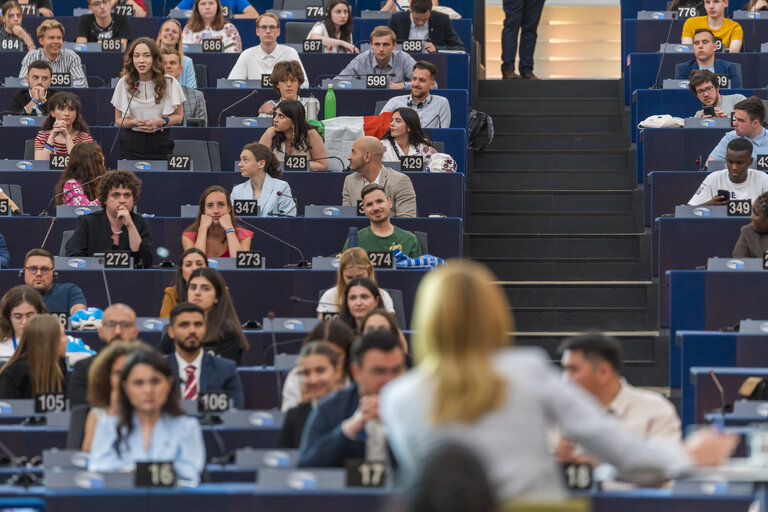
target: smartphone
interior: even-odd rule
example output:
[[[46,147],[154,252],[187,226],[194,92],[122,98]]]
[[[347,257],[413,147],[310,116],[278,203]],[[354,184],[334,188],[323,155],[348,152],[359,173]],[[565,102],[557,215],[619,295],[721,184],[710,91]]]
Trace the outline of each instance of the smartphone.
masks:
[[[719,189],[717,192],[718,196],[724,201],[728,201],[730,199],[731,193],[730,191],[723,189]]]
[[[705,106],[703,109],[703,115],[715,116],[714,106]]]

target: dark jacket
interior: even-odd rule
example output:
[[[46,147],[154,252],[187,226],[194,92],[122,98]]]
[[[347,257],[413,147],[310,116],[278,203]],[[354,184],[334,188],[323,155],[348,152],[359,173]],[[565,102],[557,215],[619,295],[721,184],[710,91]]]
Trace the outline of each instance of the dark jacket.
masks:
[[[342,422],[351,417],[355,412],[359,404],[358,387],[354,384],[330,396],[316,407],[308,417],[300,444],[298,466],[309,467],[343,467],[346,460],[351,459],[363,459],[365,455],[365,441],[361,438],[350,440],[343,433],[341,427]]]
[[[244,409],[244,398],[242,386],[234,361],[217,356],[208,351],[204,351],[200,374],[199,390],[203,392],[222,391],[227,392],[235,408],[240,409]],[[182,382],[186,379],[186,375],[180,373],[175,353],[167,355],[175,376]]]
[[[738,64],[715,58],[714,64],[715,74],[720,74],[727,75],[731,82],[730,89],[738,89],[742,88],[742,81]],[[695,58],[690,61],[678,64],[676,67],[677,72],[676,79],[681,80],[688,80],[692,71],[700,69],[697,61]]]
[[[278,437],[278,448],[293,449],[299,448],[301,441],[303,432],[309,416],[312,411],[312,407],[311,402],[305,402],[287,411],[282,428]]]
[[[28,114],[24,108],[31,100],[31,97],[29,93],[29,89],[20,89],[12,96],[8,107],[8,111],[13,113],[16,115],[37,115],[34,110]],[[48,101],[54,92],[51,88],[46,91],[46,102],[39,106],[42,115],[48,115],[49,111],[49,105]]]
[[[0,376],[0,399],[30,399],[34,398],[32,393],[29,367],[26,359],[22,358],[17,360],[5,369]],[[66,394],[66,378],[67,372],[66,363],[64,358],[60,358],[59,363],[64,379],[62,383],[62,390]]]
[[[101,253],[115,249],[124,250],[130,250],[127,227],[123,227],[117,248],[113,247],[112,232],[110,223],[104,209],[87,215],[83,215],[78,218],[75,232],[66,245],[66,256],[71,257],[76,256],[91,257],[96,253]],[[134,263],[137,268],[150,268],[153,260],[153,247],[151,233],[149,225],[140,214],[131,212],[132,219],[142,240],[138,252],[131,251],[131,255],[134,259]]]
[[[203,349],[212,351],[217,355],[231,360],[235,362],[238,367],[242,364],[242,356],[243,350],[239,344],[239,337],[237,333],[227,334],[215,343],[207,343],[203,344]],[[164,354],[172,354],[175,350],[175,345],[174,340],[169,337],[166,329],[163,333],[160,343],[157,348]]]
[[[732,255],[735,258],[762,258],[768,249],[768,234],[760,234],[755,231],[750,223],[742,226],[739,237],[734,247]]]
[[[458,36],[453,28],[451,21],[448,15],[438,12],[432,11],[429,20],[429,38],[438,50],[466,50],[461,40]],[[411,20],[409,11],[394,13],[391,17],[388,25],[394,31],[399,42],[409,39]]]
[[[73,367],[68,386],[68,393],[70,412],[70,427],[67,434],[66,449],[80,450],[83,442],[85,425],[90,406],[87,400],[88,372],[96,356],[93,356],[77,361]]]

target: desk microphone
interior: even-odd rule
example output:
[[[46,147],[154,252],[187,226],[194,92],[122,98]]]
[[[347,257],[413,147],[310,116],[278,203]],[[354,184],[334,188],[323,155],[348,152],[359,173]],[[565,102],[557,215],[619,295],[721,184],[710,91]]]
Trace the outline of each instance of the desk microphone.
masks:
[[[133,99],[137,94],[138,88],[138,83],[133,83],[132,86],[133,90],[130,95],[128,103],[126,107],[125,112],[123,112],[122,118],[115,137],[109,151],[108,160],[111,161],[111,157],[115,144],[118,139],[124,124],[125,119],[128,114],[131,103]]]
[[[14,475],[5,483],[11,485],[23,486],[25,489],[32,485],[39,485],[39,480],[37,476],[27,470],[24,463],[24,459],[15,456],[5,444],[0,441],[0,449],[9,459],[10,464],[15,468],[22,470]]]
[[[50,222],[49,227],[43,240],[40,246],[41,249],[43,249],[50,233],[54,223],[56,222],[56,217],[52,217]]]
[[[306,260],[302,251],[296,246],[280,238],[253,224],[246,221],[241,217],[238,217],[238,221],[245,225],[250,227],[271,238],[293,249],[298,252],[300,257],[300,261],[295,265],[299,268],[311,268],[311,263]],[[288,266],[294,266],[292,265],[285,265]]]
[[[217,126],[221,128],[221,118],[223,114],[237,105],[249,98],[253,96],[258,94],[258,90],[254,89],[245,96],[241,98],[221,111],[218,117],[217,122]]]
[[[295,204],[296,211],[298,216],[298,202],[296,198],[287,194],[286,194],[281,191],[277,191],[276,194],[279,197],[286,197],[292,200]],[[289,215],[285,215],[283,216],[287,216]]]
[[[309,162],[318,161],[322,160],[335,159],[339,161],[341,163],[342,169],[340,172],[349,172],[350,170],[349,166],[346,164],[344,162],[340,157],[333,155],[329,155],[329,156],[310,159],[309,158]]]
[[[289,300],[294,303],[306,303],[316,305],[326,305],[338,307],[338,304],[333,302],[317,301],[309,299],[304,299],[297,296],[291,296]]]
[[[724,420],[726,412],[729,412],[729,408],[725,400],[724,389],[721,384],[714,371],[710,369],[709,374],[719,392],[720,398],[720,407],[719,411],[723,420]]]
[[[668,32],[664,46],[664,51],[662,52],[656,77],[653,85],[650,89],[659,89],[663,88],[663,84],[659,84],[659,80],[662,68],[662,66],[667,49],[666,47],[669,42],[670,37],[674,22],[674,18],[670,19],[670,24]]]
[[[38,216],[49,216],[48,209],[56,199],[61,196],[76,189],[82,189],[87,185],[103,178],[104,175],[100,175],[93,179],[87,181],[81,184],[76,186],[69,190],[60,192],[60,193],[53,195],[48,204],[44,210]]]

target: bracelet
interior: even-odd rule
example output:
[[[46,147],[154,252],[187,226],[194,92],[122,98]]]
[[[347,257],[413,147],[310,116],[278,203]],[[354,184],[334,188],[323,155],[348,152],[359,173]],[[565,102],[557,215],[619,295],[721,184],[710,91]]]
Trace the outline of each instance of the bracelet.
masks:
[[[229,228],[225,230],[225,234],[236,233],[236,229],[234,228]]]
[[[45,144],[43,148],[52,152],[56,151],[54,147],[47,144]]]
[[[37,106],[39,107],[40,105],[39,101],[37,99],[33,98],[31,98],[32,102]]]

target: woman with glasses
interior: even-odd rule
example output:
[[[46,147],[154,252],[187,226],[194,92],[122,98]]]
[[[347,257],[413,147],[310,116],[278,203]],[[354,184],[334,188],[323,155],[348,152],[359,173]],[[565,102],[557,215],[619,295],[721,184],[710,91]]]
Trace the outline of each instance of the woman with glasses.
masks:
[[[12,288],[5,294],[0,302],[0,358],[8,358],[14,354],[20,341],[27,322],[35,315],[48,312],[40,294],[32,287],[25,285],[19,285]],[[36,271],[51,271],[48,269],[36,269]]]

